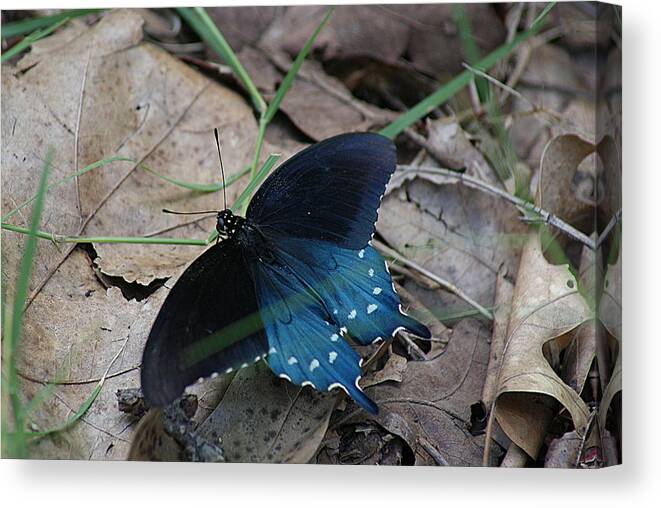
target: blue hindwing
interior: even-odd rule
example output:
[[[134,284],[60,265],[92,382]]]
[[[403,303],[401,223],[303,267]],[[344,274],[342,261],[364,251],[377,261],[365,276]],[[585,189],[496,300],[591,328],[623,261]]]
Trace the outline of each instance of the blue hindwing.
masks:
[[[269,348],[267,361],[274,372],[298,385],[312,385],[316,390],[325,391],[341,388],[366,410],[374,414],[378,411],[377,406],[363,392],[359,386],[361,358],[344,340],[339,326],[329,320],[324,308],[314,294],[301,280],[284,265],[257,263],[253,268],[257,297],[260,307],[260,312],[268,340]]]
[[[346,329],[353,340],[364,345],[391,338],[399,329],[405,329],[421,337],[430,338],[430,333],[426,326],[404,313],[401,309],[399,297],[395,291],[386,263],[376,250],[370,244],[357,251],[339,248],[326,242],[316,242],[287,239],[278,242],[279,254],[282,259],[318,296],[324,305],[333,322],[338,326]]]

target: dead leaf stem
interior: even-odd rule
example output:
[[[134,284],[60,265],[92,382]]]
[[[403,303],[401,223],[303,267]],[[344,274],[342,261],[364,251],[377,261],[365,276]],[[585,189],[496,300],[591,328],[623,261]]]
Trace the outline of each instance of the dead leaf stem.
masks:
[[[74,171],[78,173],[79,165],[79,149],[80,127],[82,115],[84,99],[84,94],[89,68],[91,57],[91,50],[94,46],[93,43],[88,51],[87,58],[83,74],[80,91],[76,124],[74,134]],[[77,174],[75,178],[76,192],[77,206],[80,216],[79,218],[81,223],[83,221],[82,214],[82,207],[80,191],[79,176]]]
[[[595,242],[586,235],[561,219],[555,215],[529,202],[471,176],[444,168],[418,167],[407,165],[398,165],[398,169],[402,169],[406,172],[414,173],[431,174],[441,175],[461,183],[468,187],[500,197],[520,208],[538,215],[542,222],[550,225],[559,230],[593,250],[596,248]]]

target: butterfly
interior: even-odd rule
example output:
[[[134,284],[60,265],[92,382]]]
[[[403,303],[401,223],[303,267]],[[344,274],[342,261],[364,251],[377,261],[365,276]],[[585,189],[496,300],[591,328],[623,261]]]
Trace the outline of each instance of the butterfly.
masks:
[[[404,313],[384,259],[371,245],[378,209],[387,183],[396,167],[396,148],[390,139],[374,133],[352,133],[339,135],[309,146],[283,163],[264,181],[251,200],[243,218],[226,209],[217,213],[216,229],[223,240],[205,251],[184,271],[167,296],[153,324],[142,357],[141,382],[145,400],[152,407],[166,406],[182,394],[187,386],[202,378],[231,372],[264,359],[275,374],[295,384],[323,391],[342,389],[366,410],[375,415],[379,408],[359,387],[362,359],[347,342],[348,337],[361,346],[390,339],[402,328],[423,338],[430,338],[428,327]]]

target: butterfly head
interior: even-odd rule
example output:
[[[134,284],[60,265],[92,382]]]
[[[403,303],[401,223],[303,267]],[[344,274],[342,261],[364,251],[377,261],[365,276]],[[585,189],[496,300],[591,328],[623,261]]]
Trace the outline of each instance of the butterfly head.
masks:
[[[217,215],[217,220],[216,229],[219,235],[232,237],[245,221],[245,219],[239,216],[234,215],[230,209],[221,210]]]

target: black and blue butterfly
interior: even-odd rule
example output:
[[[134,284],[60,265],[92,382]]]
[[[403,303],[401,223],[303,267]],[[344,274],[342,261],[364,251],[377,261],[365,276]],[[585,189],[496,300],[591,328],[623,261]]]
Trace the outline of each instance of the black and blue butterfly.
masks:
[[[321,392],[340,387],[368,412],[377,413],[377,405],[366,396],[359,385],[362,360],[345,339],[349,337],[356,343],[365,345],[392,338],[402,328],[427,339],[431,337],[427,327],[403,312],[385,261],[371,245],[380,201],[396,164],[396,150],[391,140],[374,133],[353,133],[336,136],[313,145],[290,158],[269,176],[249,203],[245,219],[226,209],[218,213],[216,230],[225,239],[207,250],[185,270],[167,297],[153,325],[144,350],[141,377],[145,401],[152,406],[165,406],[181,395],[187,386],[201,378],[230,372],[265,359],[274,373],[298,385],[310,385]]]

